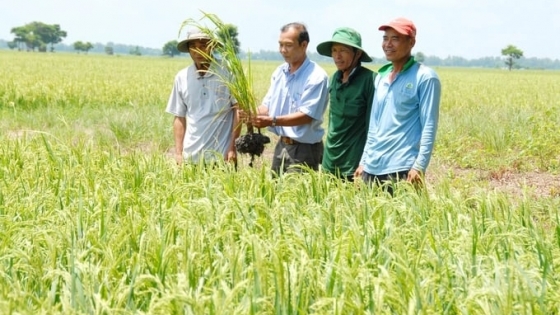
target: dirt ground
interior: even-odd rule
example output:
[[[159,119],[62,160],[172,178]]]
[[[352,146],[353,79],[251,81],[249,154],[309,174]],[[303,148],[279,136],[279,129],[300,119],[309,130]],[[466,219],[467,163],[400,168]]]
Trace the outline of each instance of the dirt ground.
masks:
[[[560,175],[538,172],[515,172],[503,170],[501,171],[492,171],[476,169],[464,169],[439,163],[436,159],[432,159],[426,176],[429,183],[436,183],[447,178],[455,178],[461,181],[474,181],[477,186],[493,191],[519,196],[525,195],[529,197],[539,198],[554,197],[560,197]]]

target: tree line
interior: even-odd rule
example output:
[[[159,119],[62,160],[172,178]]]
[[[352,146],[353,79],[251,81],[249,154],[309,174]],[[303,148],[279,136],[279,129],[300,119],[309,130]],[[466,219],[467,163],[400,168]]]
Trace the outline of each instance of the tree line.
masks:
[[[72,50],[79,53],[84,52],[87,54],[90,50],[94,51],[102,46],[101,50],[105,53],[111,55],[115,53],[123,53],[122,49],[124,46],[128,54],[141,56],[145,50],[152,54],[156,51],[161,54],[157,49],[143,48],[139,46],[119,45],[114,45],[111,43],[104,45],[98,43],[94,44],[88,41],[76,41],[70,46],[65,45],[60,43],[67,37],[68,32],[62,29],[59,24],[49,24],[35,21],[21,26],[13,27],[10,32],[14,35],[13,41],[8,41],[0,40],[0,46],[6,46],[10,49],[16,49],[20,51],[45,52],[49,51],[54,52],[55,48],[62,51],[68,51]]]
[[[118,54],[127,54],[139,56],[144,55],[162,55],[171,57],[185,55],[177,50],[178,40],[171,40],[165,43],[161,49],[142,47],[135,45],[116,44],[111,42],[106,44],[83,41],[76,41],[70,46],[61,43],[68,33],[57,24],[48,24],[36,21],[24,25],[12,28],[11,32],[14,36],[13,40],[8,42],[0,39],[0,47],[6,47],[23,51],[55,52],[55,50],[66,51],[104,53],[109,55]],[[507,45],[501,52],[502,57],[486,57],[474,59],[468,59],[458,56],[449,56],[445,58],[427,55],[422,52],[417,52],[415,56],[417,60],[432,66],[475,67],[492,68],[500,68],[506,66],[509,70],[521,68],[540,69],[560,69],[560,60],[547,58],[524,58],[522,50],[513,45]],[[235,45],[234,49],[242,59],[261,60],[273,60],[282,61],[282,56],[275,50],[262,50],[255,52],[249,52],[241,50],[241,44],[238,39],[238,28],[232,24],[227,24],[227,28],[217,35],[222,38],[228,36],[233,39]],[[331,62],[329,58],[310,51],[308,56],[313,60],[321,62]],[[386,63],[385,58],[373,58],[375,63]]]

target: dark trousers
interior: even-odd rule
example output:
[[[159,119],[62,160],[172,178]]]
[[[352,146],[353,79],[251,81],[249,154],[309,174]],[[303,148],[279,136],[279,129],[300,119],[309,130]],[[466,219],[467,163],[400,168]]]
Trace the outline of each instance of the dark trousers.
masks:
[[[287,144],[280,140],[275,147],[272,163],[272,170],[278,175],[283,173],[298,172],[302,172],[303,170],[300,166],[305,166],[317,171],[322,161],[323,151],[323,143],[320,142],[312,144],[300,143]]]
[[[393,184],[398,181],[406,181],[408,175],[408,171],[404,171],[393,173],[380,175],[376,175],[370,174],[364,171],[362,174],[362,178],[364,182],[370,185],[374,185],[382,187],[384,191],[388,192],[389,194],[393,195],[394,191]]]

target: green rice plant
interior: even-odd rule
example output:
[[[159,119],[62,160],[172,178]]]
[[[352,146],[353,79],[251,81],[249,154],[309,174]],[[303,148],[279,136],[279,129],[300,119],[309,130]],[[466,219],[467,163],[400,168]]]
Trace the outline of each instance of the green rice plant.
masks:
[[[393,199],[358,182],[348,184],[320,172],[272,178],[266,160],[257,167],[233,169],[222,165],[211,168],[191,164],[179,168],[165,150],[172,145],[170,118],[163,111],[173,76],[189,60],[185,58],[137,58],[66,54],[37,54],[0,51],[0,232],[0,313],[15,314],[500,314],[558,314],[560,310],[560,199],[556,193],[536,198],[523,189],[501,193],[476,173],[462,174],[458,166],[489,170],[513,167],[516,160],[526,161],[517,170],[532,168],[553,171],[558,151],[553,127],[557,122],[557,72],[529,70],[512,74],[497,70],[439,69],[444,87],[441,122],[434,162],[443,161],[448,165],[421,194],[399,184]],[[264,94],[268,77],[276,62],[253,62],[258,94]],[[490,127],[499,123],[498,133]]]
[[[214,58],[214,56],[203,51],[199,50],[200,53],[210,60],[217,66],[226,70],[226,75],[216,72],[212,72],[219,76],[221,80],[229,89],[233,97],[237,100],[239,108],[244,111],[251,114],[256,114],[257,110],[257,101],[253,84],[253,77],[251,69],[251,61],[249,57],[246,67],[237,54],[235,43],[228,30],[228,24],[224,23],[217,15],[201,11],[204,15],[200,20],[190,19],[185,20],[182,24],[179,33],[180,35],[184,27],[196,27],[210,38],[209,46],[220,55],[220,59]],[[202,21],[209,20],[213,27],[206,26]]]
[[[558,153],[553,144],[559,141],[559,134],[552,130],[560,123],[557,102],[553,96],[553,87],[559,84],[560,80],[559,71],[540,71],[532,70],[512,74],[504,71],[485,69],[450,69],[442,68],[437,70],[442,79],[442,91],[441,117],[434,155],[444,159],[450,158],[461,167],[483,169],[503,169],[519,172],[534,170],[557,173],[559,163]]]
[[[543,221],[550,217],[552,232],[556,228],[557,204],[525,203],[516,205],[503,195],[489,194],[474,196],[468,201],[462,196],[451,193],[419,194],[399,186],[393,199],[355,183],[343,183],[321,173],[297,174],[275,179],[261,169],[247,168],[233,172],[225,168],[208,169],[196,166],[177,168],[158,155],[106,153],[86,144],[74,150],[49,135],[9,143],[0,164],[4,177],[0,182],[4,202],[0,233],[0,296],[1,306],[14,312],[93,313],[277,314],[420,313],[553,313],[557,311],[559,281],[554,275],[560,253],[555,233],[546,233],[541,223],[528,221],[538,212]],[[476,247],[474,258],[470,247]]]

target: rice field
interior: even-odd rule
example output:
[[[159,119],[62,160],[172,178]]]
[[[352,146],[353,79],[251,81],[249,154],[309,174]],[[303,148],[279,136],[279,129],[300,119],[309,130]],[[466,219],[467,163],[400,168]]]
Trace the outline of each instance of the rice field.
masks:
[[[265,154],[253,168],[247,166],[248,157],[242,157],[237,171],[227,164],[208,169],[197,165],[178,167],[168,153],[173,144],[171,118],[164,111],[175,73],[190,63],[189,58],[175,58],[0,52],[0,314],[555,314],[560,313],[560,151],[560,105],[558,100],[559,72],[482,69],[437,68],[443,87],[440,125],[426,189],[419,193],[400,185],[394,198],[359,184],[343,183],[322,173],[291,174],[275,180],[269,175],[270,156]],[[257,99],[264,97],[275,62],[253,62],[252,67]],[[322,65],[330,74],[335,70],[331,64]]]

